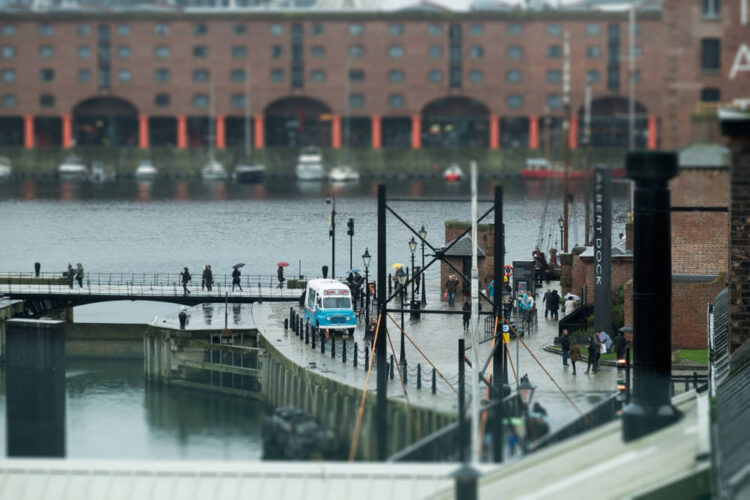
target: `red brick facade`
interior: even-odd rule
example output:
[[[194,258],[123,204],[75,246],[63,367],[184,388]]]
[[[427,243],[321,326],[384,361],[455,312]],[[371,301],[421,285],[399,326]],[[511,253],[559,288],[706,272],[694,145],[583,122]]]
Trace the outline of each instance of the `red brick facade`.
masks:
[[[746,133],[744,137],[734,139],[731,143],[732,155],[731,178],[731,201],[730,216],[731,220],[730,249],[729,310],[730,314],[729,333],[729,353],[733,353],[750,340],[750,133]],[[747,131],[748,120],[745,124]]]

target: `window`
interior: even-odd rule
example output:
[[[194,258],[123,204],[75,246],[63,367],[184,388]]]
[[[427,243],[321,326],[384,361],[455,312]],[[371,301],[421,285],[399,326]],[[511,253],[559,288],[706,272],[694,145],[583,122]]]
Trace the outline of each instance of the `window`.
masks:
[[[443,51],[441,46],[430,46],[429,49],[428,54],[429,52],[429,57],[433,59],[437,59],[442,58]]]
[[[548,70],[546,74],[546,81],[549,83],[560,83],[562,80],[562,72],[559,70]]]
[[[442,81],[443,79],[443,74],[441,70],[433,69],[428,72],[428,80],[431,82],[437,83]]]
[[[720,15],[721,0],[701,0],[701,14],[703,19],[719,19]]]
[[[164,36],[169,35],[169,26],[165,24],[158,24],[154,25],[154,34],[157,35]],[[165,94],[161,94],[159,95],[163,95]]]
[[[350,82],[360,82],[364,81],[365,77],[365,75],[364,70],[360,69],[351,69],[349,72],[349,78]]]
[[[586,48],[586,56],[589,58],[598,58],[600,55],[600,47],[597,45],[588,45]]]
[[[204,108],[208,107],[209,100],[207,95],[205,94],[194,94],[193,99],[193,106],[197,108]]]
[[[246,79],[246,73],[244,69],[235,69],[231,71],[230,79],[234,82],[244,82]]]
[[[83,36],[87,36],[89,35],[91,30],[89,25],[78,25],[77,27],[77,31],[78,35]]]
[[[701,70],[710,72],[719,70],[721,65],[720,52],[720,40],[715,38],[705,38],[701,40]]]
[[[100,45],[97,52],[98,53],[98,57],[100,61],[110,61],[110,51],[111,53],[109,46],[102,46]]]
[[[39,34],[45,36],[50,36],[54,34],[54,29],[52,25],[50,24],[42,24],[40,25],[39,26]]]
[[[118,47],[118,57],[121,59],[129,59],[131,56],[131,50],[130,46],[124,45],[122,45]]]
[[[231,97],[231,106],[234,108],[244,108],[246,104],[246,96],[243,94],[233,94]]]
[[[54,107],[55,103],[55,96],[51,94],[41,94],[39,97],[39,103],[40,107]]]
[[[481,83],[483,80],[483,73],[481,70],[475,69],[476,70],[471,70],[469,73],[469,80],[473,83]]]
[[[360,45],[352,45],[350,46],[349,47],[349,56],[354,59],[358,59],[363,57],[365,52],[364,46]]]
[[[121,36],[125,36],[130,35],[131,31],[130,25],[128,24],[119,24],[117,28],[117,34]]]
[[[388,73],[388,81],[392,83],[399,83],[404,81],[404,72],[401,70],[389,70]]]
[[[550,109],[554,109],[562,107],[561,106],[561,98],[559,94],[548,94],[546,104]]]
[[[246,26],[243,24],[237,24],[232,27],[232,31],[234,35],[241,35],[245,33],[246,33]]]
[[[323,58],[325,55],[325,46],[317,45],[315,45],[311,47],[311,57],[314,58]]]
[[[201,23],[199,24],[195,24],[193,27],[193,34],[198,36],[205,35],[208,33],[208,28],[206,24]]]
[[[303,25],[299,23],[295,23],[293,24],[292,25],[292,38],[295,40],[302,40],[304,36],[304,32]]]
[[[110,70],[107,68],[100,68],[97,72],[98,81],[97,82],[98,88],[102,89],[106,89],[110,88]]]
[[[193,57],[198,58],[204,58],[208,57],[209,50],[207,46],[202,45],[198,45],[193,47]]]
[[[16,73],[15,69],[6,69],[2,70],[2,81],[5,82],[15,82],[16,80]]]
[[[16,26],[7,24],[2,26],[2,35],[8,36],[16,34],[15,33],[15,27]]]
[[[520,24],[509,24],[507,27],[507,34],[512,35],[519,35],[523,33],[523,26]]]
[[[246,58],[247,54],[247,49],[245,46],[241,45],[235,45],[237,46],[232,46],[231,51],[231,56],[236,59],[242,59]]]
[[[404,31],[404,28],[402,24],[389,24],[388,27],[388,34],[392,36],[399,36],[403,35]]]
[[[304,83],[304,72],[302,67],[292,67],[291,74],[291,84],[293,88],[299,88],[303,87]]]
[[[562,57],[562,46],[560,45],[549,45],[547,48],[546,53],[548,58],[558,58]]]
[[[270,78],[271,82],[276,83],[278,83],[283,82],[284,78],[284,73],[283,69],[272,69],[270,73]]]
[[[462,59],[461,46],[459,45],[452,45],[450,48],[450,61],[453,62],[460,62]]]
[[[118,72],[118,79],[120,82],[127,83],[131,81],[131,79],[132,75],[130,70],[128,69],[119,69]]]
[[[193,72],[193,82],[199,83],[203,83],[208,81],[209,79],[209,71],[205,69],[195,69]]]
[[[352,108],[360,108],[364,107],[365,99],[363,95],[361,94],[351,94],[349,97],[349,106]]]
[[[475,23],[470,25],[469,30],[469,34],[472,36],[481,36],[483,33],[483,27],[481,24]]]
[[[642,47],[640,46],[634,46],[632,50],[632,57],[636,59],[638,59],[642,57]]]
[[[277,59],[282,57],[283,55],[283,47],[280,45],[275,45],[270,48],[270,55],[272,59]]]
[[[363,25],[359,24],[350,24],[349,29],[349,34],[353,36],[360,36],[363,34],[364,30]]]
[[[442,33],[442,26],[439,24],[432,24],[428,25],[428,35],[433,36],[440,36]]]
[[[512,45],[507,48],[507,57],[513,59],[519,59],[523,58],[523,47],[515,45]]]
[[[326,76],[325,71],[321,69],[316,69],[311,71],[310,77],[312,82],[319,83],[325,82]]]
[[[161,83],[170,82],[170,70],[165,68],[159,68],[154,71],[154,78],[155,82]]]
[[[391,45],[388,49],[388,53],[389,57],[394,58],[402,58],[404,55],[404,50],[403,46],[399,45]]]
[[[641,79],[641,73],[640,69],[636,69],[633,75],[634,83],[640,83]]]
[[[78,82],[83,83],[87,83],[91,81],[91,71],[87,69],[82,69],[78,71]]]
[[[600,35],[600,28],[599,24],[591,23],[586,25],[586,34],[592,36],[596,36]]]
[[[513,70],[508,70],[506,73],[506,81],[510,83],[520,83],[522,80],[522,71],[520,70],[515,69]]]
[[[39,77],[41,82],[50,82],[54,81],[54,78],[55,74],[53,69],[44,68],[46,69],[40,69]]]
[[[512,94],[506,97],[506,104],[509,108],[513,109],[517,109],[523,107],[523,97],[516,94]]]
[[[170,48],[167,46],[156,46],[154,51],[155,57],[161,59],[165,59],[169,57],[170,53]]]
[[[391,94],[388,98],[388,104],[390,108],[397,109],[403,108],[404,104],[404,98],[402,94]]]
[[[17,100],[15,95],[13,94],[4,94],[2,98],[3,107],[8,108],[12,108],[16,106],[17,104]]]
[[[449,75],[449,86],[452,88],[461,88],[462,84],[462,72],[460,67],[451,67]]]
[[[155,106],[160,107],[166,107],[170,105],[170,95],[165,93],[159,93],[161,94],[156,94],[154,97],[154,102]]]
[[[323,35],[324,33],[324,28],[323,24],[319,23],[314,23],[312,26],[311,30],[312,34],[317,36],[319,35]]]
[[[271,25],[270,30],[271,35],[278,36],[283,35],[284,30],[282,25],[278,24],[275,24]]]
[[[11,59],[15,58],[16,52],[16,50],[14,46],[3,46],[2,49],[2,57],[5,59]]]
[[[40,46],[39,51],[39,57],[43,59],[49,59],[54,57],[54,50],[52,46],[44,45],[45,46]]]
[[[469,50],[469,52],[470,58],[474,59],[478,59],[482,58],[484,53],[483,48],[482,46],[471,46]]]
[[[328,297],[323,299],[323,309],[348,309],[352,308],[351,299],[348,297]]]
[[[547,33],[547,35],[552,36],[561,36],[562,32],[561,26],[558,24],[548,24],[546,29]]]
[[[79,58],[82,59],[90,59],[92,54],[91,55],[91,50],[89,46],[79,46],[77,49],[77,53]]]
[[[716,88],[701,88],[700,100],[703,102],[720,102],[720,89]]]
[[[588,70],[586,74],[586,81],[589,83],[595,83],[600,81],[600,72],[597,70]]]

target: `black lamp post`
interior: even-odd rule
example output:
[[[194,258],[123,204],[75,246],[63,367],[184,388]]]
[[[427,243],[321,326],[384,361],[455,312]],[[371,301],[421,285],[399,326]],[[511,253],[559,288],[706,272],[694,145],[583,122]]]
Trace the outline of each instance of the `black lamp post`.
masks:
[[[406,274],[400,266],[396,273],[396,277],[400,285],[401,305],[401,325],[400,348],[400,362],[404,364],[405,358],[405,353],[404,332],[403,334],[404,326],[404,297],[405,285],[407,278]]]
[[[557,220],[560,230],[560,246],[561,250],[563,246],[564,230],[564,224],[565,222],[562,216]]]
[[[335,207],[335,195],[330,198],[326,198],[326,204],[332,204],[330,219],[329,232],[329,236],[332,241],[332,251],[331,274],[331,279],[335,279],[335,218],[336,214]]]
[[[425,241],[427,232],[423,224],[418,233],[421,239],[422,263],[421,271],[423,272],[425,267]],[[420,277],[421,297],[421,301],[422,307],[425,307],[426,301],[426,283],[424,274]]]
[[[411,252],[411,268],[412,272],[411,295],[411,303],[413,304],[414,300],[415,286],[414,280],[415,258],[414,252],[415,252],[417,246],[417,242],[415,240],[413,236],[412,237],[408,244]]]
[[[368,248],[366,248],[365,252],[362,256],[362,258],[365,270],[365,292],[366,296],[365,309],[365,328],[369,327],[369,298],[369,266],[371,259]]]

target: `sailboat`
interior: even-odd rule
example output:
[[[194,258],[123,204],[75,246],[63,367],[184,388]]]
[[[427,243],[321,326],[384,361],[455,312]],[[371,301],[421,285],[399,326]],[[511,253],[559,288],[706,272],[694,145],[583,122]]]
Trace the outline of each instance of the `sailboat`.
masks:
[[[214,155],[214,143],[215,139],[214,124],[215,117],[214,102],[214,94],[213,79],[211,80],[210,99],[209,137],[209,144],[208,161],[201,170],[201,176],[203,180],[213,181],[224,180],[228,179],[228,174],[224,168],[223,164],[215,160]]]
[[[341,165],[334,166],[329,172],[328,176],[330,182],[337,183],[355,182],[359,181],[359,172],[352,168],[348,161]],[[345,93],[346,103],[347,131],[346,135],[347,143],[345,144],[347,160],[350,160],[350,151],[351,121],[349,103],[349,56],[346,60],[345,81],[346,89]]]
[[[234,178],[237,183],[258,183],[262,181],[265,174],[265,166],[252,162],[251,157],[250,119],[250,100],[249,81],[250,69],[248,65],[246,69],[245,102],[245,130],[244,153],[244,160],[235,166],[234,171]]]

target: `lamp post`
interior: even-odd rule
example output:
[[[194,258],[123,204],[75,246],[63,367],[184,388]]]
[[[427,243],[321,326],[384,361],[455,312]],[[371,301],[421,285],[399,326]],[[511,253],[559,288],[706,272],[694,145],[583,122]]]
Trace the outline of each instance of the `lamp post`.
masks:
[[[524,375],[521,379],[521,381],[517,389],[521,398],[522,402],[524,406],[524,411],[526,430],[526,436],[531,435],[530,433],[528,417],[529,417],[529,409],[536,387],[530,383],[528,379],[528,375]]]
[[[422,263],[421,270],[423,274],[425,263],[425,241],[427,233],[423,223],[418,233],[421,239]],[[426,283],[424,274],[420,277],[421,299],[421,303],[422,307],[425,307],[426,301]]]
[[[329,237],[332,241],[332,251],[331,274],[331,279],[335,279],[335,218],[336,214],[335,207],[335,195],[331,195],[333,197],[325,199],[327,204],[332,204],[330,219],[329,230]]]
[[[400,285],[401,305],[401,324],[400,347],[400,362],[403,363],[405,362],[405,353],[404,332],[403,334],[404,326],[404,293],[405,285],[407,278],[406,274],[400,266],[396,272],[396,277]]]
[[[411,266],[412,272],[411,295],[411,303],[413,304],[414,300],[415,288],[414,272],[415,266],[415,256],[414,252],[415,252],[417,246],[417,242],[415,240],[413,235],[411,239],[408,243],[411,253]]]
[[[365,292],[366,296],[365,307],[365,328],[369,327],[369,298],[369,266],[371,259],[368,248],[366,248],[365,252],[362,256],[362,259],[365,270]]]
[[[560,248],[561,250],[563,245],[564,229],[564,224],[565,222],[561,215],[561,217],[557,220],[560,230]]]

